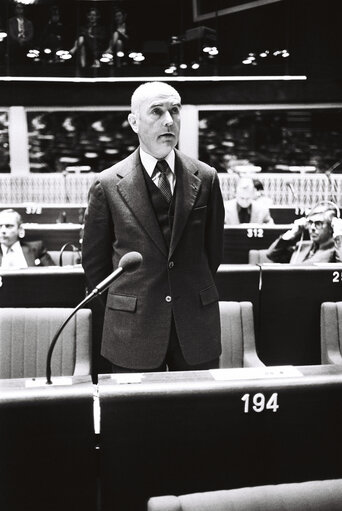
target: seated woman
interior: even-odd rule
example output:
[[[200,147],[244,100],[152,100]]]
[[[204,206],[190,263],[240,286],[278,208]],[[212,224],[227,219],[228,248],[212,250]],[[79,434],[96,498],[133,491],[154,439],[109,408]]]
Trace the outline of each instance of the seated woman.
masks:
[[[106,33],[105,27],[99,23],[100,15],[98,8],[92,6],[87,13],[87,23],[80,27],[79,35],[70,51],[70,55],[76,55],[78,59],[78,63],[81,68],[91,67],[96,68],[100,67],[100,59],[105,47]]]
[[[114,14],[114,27],[112,35],[111,35],[107,52],[113,54],[113,64],[120,68],[125,52],[127,49],[127,45],[129,38],[127,31],[126,19],[127,15],[123,10],[117,9]]]

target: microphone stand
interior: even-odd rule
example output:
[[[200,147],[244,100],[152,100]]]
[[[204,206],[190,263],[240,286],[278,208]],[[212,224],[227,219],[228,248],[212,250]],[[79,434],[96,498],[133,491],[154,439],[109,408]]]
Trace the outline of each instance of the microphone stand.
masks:
[[[98,293],[94,294],[90,293],[84,300],[77,305],[71,313],[62,324],[55,334],[50,345],[47,356],[46,369],[46,377],[47,379],[46,384],[52,384],[51,377],[51,360],[53,351],[58,338],[65,326],[76,313],[80,309],[95,297]]]
[[[46,363],[46,377],[47,379],[46,384],[52,384],[51,377],[51,360],[53,351],[58,338],[64,328],[71,318],[75,315],[77,311],[97,296],[104,292],[112,283],[118,277],[125,271],[129,273],[137,268],[142,263],[142,257],[140,253],[136,252],[129,252],[120,259],[118,268],[114,271],[96,286],[95,287],[88,296],[87,296],[79,303],[62,324],[54,336],[49,347]]]
[[[75,252],[80,252],[75,245],[70,242],[67,242],[61,247],[59,257],[59,266],[62,267],[63,265],[63,257],[62,257],[65,250],[68,246],[72,247],[72,251]]]

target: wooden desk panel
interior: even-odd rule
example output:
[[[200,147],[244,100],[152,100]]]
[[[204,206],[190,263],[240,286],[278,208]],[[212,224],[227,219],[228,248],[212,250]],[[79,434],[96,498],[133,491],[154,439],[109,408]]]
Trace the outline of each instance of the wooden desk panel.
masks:
[[[223,264],[248,264],[248,258],[249,250],[255,249],[259,250],[268,248],[274,240],[290,228],[290,225],[275,225],[269,226],[265,225],[245,224],[242,228],[242,224],[238,226],[225,226],[224,231],[224,247]]]
[[[40,386],[26,387],[32,380],[0,380],[0,471],[1,477],[0,508],[4,511],[21,511],[25,510],[46,511],[94,511],[96,507],[96,457],[93,418],[93,386],[89,377],[70,378],[72,385],[58,385],[59,378],[52,378],[53,385],[45,385],[45,377]]]
[[[236,375],[242,370],[227,370],[225,381],[214,381],[210,372],[143,374],[141,383],[118,384],[114,375],[100,376],[99,383],[101,410],[101,434],[100,475],[103,500],[103,511],[122,509],[126,511],[144,511],[148,497],[169,494],[173,495],[257,485],[342,477],[340,432],[342,427],[342,369],[335,366],[318,367],[299,367],[299,376],[283,377],[281,371],[271,374],[269,368],[262,369],[269,377],[255,377],[255,370],[243,369],[243,380]]]
[[[44,267],[30,268],[19,270],[0,270],[0,307],[74,307],[86,296],[86,283],[83,269],[80,267],[59,267]]]
[[[271,264],[269,265],[262,265],[261,286],[259,305],[259,324],[258,353],[263,362],[267,365],[295,364],[300,365],[320,363],[320,306],[323,301],[340,301],[342,296],[342,264],[331,264],[307,266],[280,264]]]
[[[80,246],[80,240],[82,233],[81,231],[82,227],[80,224],[67,224],[64,223],[60,224],[23,224],[25,231],[25,241],[33,241],[42,240],[47,250],[60,250],[65,243],[69,242],[78,247]]]
[[[82,224],[86,205],[82,204],[68,204],[70,203],[53,205],[47,204],[31,203],[21,204],[0,204],[0,210],[11,208],[16,210],[22,217],[24,223],[37,223],[41,224],[68,223]]]

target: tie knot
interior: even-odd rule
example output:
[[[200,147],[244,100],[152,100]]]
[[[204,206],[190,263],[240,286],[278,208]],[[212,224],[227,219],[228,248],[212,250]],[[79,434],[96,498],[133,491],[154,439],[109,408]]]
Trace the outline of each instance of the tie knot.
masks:
[[[162,174],[167,174],[169,170],[169,166],[166,160],[158,160],[156,164],[156,169]]]

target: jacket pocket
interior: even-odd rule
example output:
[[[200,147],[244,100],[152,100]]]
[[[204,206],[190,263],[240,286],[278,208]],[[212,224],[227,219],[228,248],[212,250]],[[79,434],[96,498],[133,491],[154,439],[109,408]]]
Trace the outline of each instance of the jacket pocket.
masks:
[[[200,297],[202,305],[205,306],[210,304],[219,300],[219,297],[218,292],[215,285],[213,285],[201,291],[200,292]]]
[[[138,297],[121,295],[108,294],[107,301],[107,307],[111,309],[124,311],[133,312],[136,310],[137,298]]]

